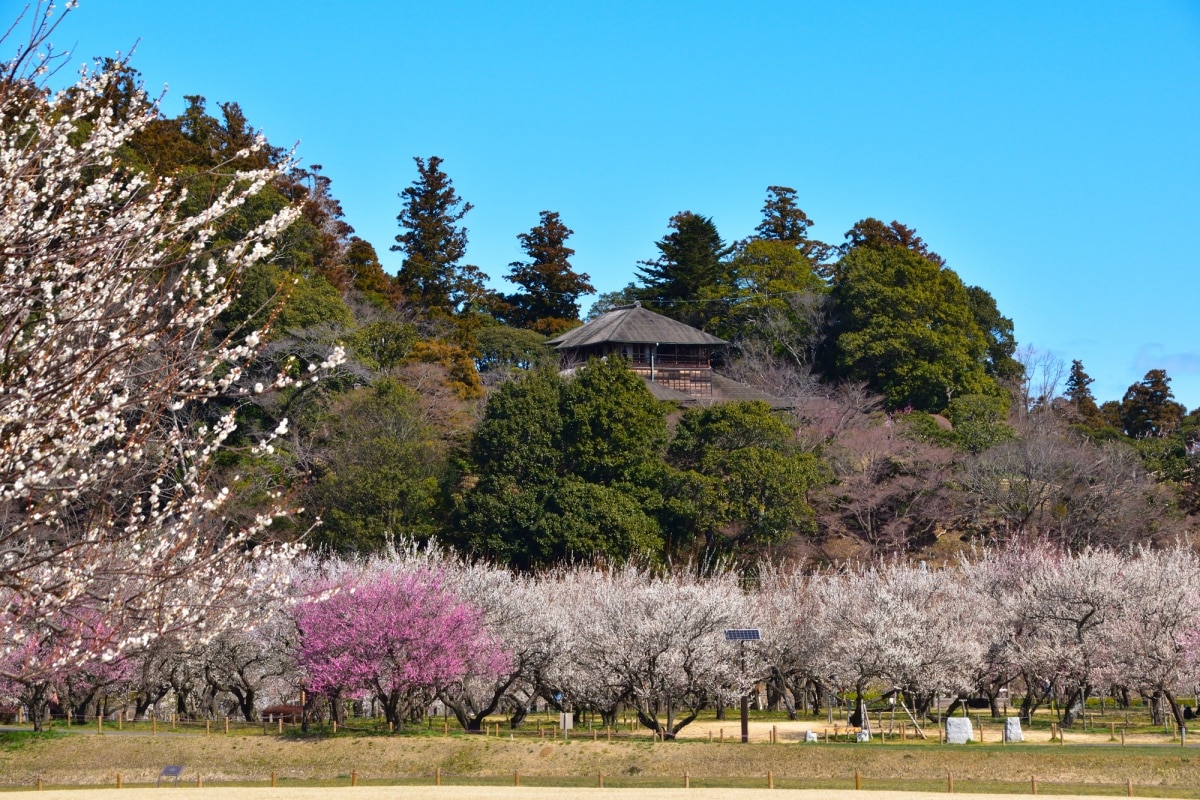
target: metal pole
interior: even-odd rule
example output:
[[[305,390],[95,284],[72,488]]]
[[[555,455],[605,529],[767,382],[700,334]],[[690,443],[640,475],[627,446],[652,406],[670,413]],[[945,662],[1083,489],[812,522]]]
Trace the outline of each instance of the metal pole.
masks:
[[[741,698],[740,710],[741,738],[741,743],[748,743],[749,739],[748,728],[749,692],[744,692]],[[740,642],[741,665],[743,676],[745,673],[745,641]]]

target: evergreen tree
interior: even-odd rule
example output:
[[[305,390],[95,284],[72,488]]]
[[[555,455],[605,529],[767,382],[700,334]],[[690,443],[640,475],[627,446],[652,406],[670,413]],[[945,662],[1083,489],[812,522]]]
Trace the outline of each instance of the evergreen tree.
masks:
[[[653,398],[643,380],[619,359],[591,360],[565,385],[563,404],[563,432],[562,451],[572,473],[593,482],[607,484],[634,484],[658,463],[665,447],[667,437],[666,414],[662,404]]]
[[[875,218],[868,217],[858,222],[845,234],[846,242],[839,248],[843,254],[862,247],[899,247],[913,251],[940,267],[945,266],[945,260],[930,249],[913,228],[908,227],[896,221],[886,224]]]
[[[1143,380],[1130,386],[1120,403],[1120,417],[1125,434],[1135,438],[1141,438],[1162,436],[1175,432],[1186,413],[1186,407],[1174,401],[1169,378],[1164,370],[1154,369],[1147,372]]]
[[[808,230],[813,222],[796,203],[796,190],[789,187],[777,186],[768,186],[767,191],[768,195],[762,210],[763,220],[756,228],[757,236],[752,237],[759,240],[787,242],[800,251],[811,265],[815,265],[824,261],[833,249],[830,245],[808,237]]]
[[[566,559],[600,556],[619,562],[634,556],[654,557],[663,544],[656,521],[645,512],[647,498],[655,498],[657,468],[666,436],[665,414],[638,377],[618,360],[589,362],[567,383],[550,370],[535,371],[502,385],[488,401],[484,417],[472,440],[473,484],[460,500],[455,517],[459,538],[469,550],[525,568]]]
[[[673,471],[668,477],[671,489],[665,493],[663,528],[673,533],[672,547],[677,551],[702,537],[704,547],[711,552],[724,546],[768,545],[780,542],[798,531],[814,531],[814,513],[807,501],[808,491],[826,481],[825,471],[815,455],[793,451],[791,427],[762,402],[732,402],[686,411],[679,420],[668,454]]]
[[[1019,380],[1024,374],[1024,366],[1013,357],[1017,347],[1012,319],[1000,314],[994,298],[990,293],[980,287],[972,286],[966,288],[972,312],[976,323],[984,334],[987,344],[984,368],[988,375],[999,380]]]
[[[732,250],[722,239],[712,219],[684,210],[670,219],[671,231],[655,245],[661,254],[653,261],[643,261],[636,275],[642,283],[638,293],[644,304],[668,316],[694,326],[703,328],[709,320],[722,316],[718,307],[721,299],[729,297],[733,289],[731,272],[725,260]]]
[[[473,206],[458,196],[449,177],[440,168],[443,159],[434,155],[427,160],[415,156],[419,176],[413,183],[398,195],[405,205],[396,220],[404,231],[395,237],[397,243],[390,250],[404,253],[405,257],[397,278],[399,286],[412,303],[434,316],[450,316],[460,305],[482,294],[482,283],[487,277],[474,266],[460,264],[467,248],[468,230],[458,224]]]
[[[574,232],[563,224],[557,212],[541,211],[539,225],[517,237],[530,260],[526,262],[512,262],[506,278],[526,290],[505,297],[505,321],[518,327],[535,329],[547,334],[563,330],[579,321],[578,296],[595,291],[587,274],[575,273],[568,259],[576,252],[564,243]]]
[[[1065,395],[1077,416],[1085,423],[1090,423],[1098,420],[1099,410],[1089,386],[1095,381],[1086,372],[1081,360],[1073,360],[1067,381]]]
[[[840,261],[832,293],[836,311],[829,378],[864,381],[875,391],[882,393],[890,406],[934,412],[944,409],[953,397],[965,394],[994,394],[998,388],[983,369],[988,341],[976,322],[967,291],[956,273],[924,257],[915,249],[885,244],[853,247]]]

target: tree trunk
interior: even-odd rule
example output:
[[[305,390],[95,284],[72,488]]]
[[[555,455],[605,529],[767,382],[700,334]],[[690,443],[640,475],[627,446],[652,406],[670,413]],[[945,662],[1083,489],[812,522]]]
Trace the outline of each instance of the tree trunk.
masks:
[[[1064,711],[1062,719],[1062,725],[1069,728],[1073,726],[1075,722],[1083,712],[1084,705],[1086,698],[1086,687],[1074,687],[1069,693],[1064,704]]]
[[[331,720],[340,725],[344,725],[344,712],[342,700],[342,690],[339,689],[327,696],[327,702],[329,707]]]
[[[1164,712],[1161,692],[1156,691],[1149,696],[1149,706],[1151,717],[1151,723],[1156,726],[1164,726],[1166,718]]]
[[[35,732],[43,732],[45,721],[49,711],[48,686],[44,685],[29,687],[23,692],[21,701],[33,726]]]
[[[1181,729],[1186,729],[1186,721],[1181,707],[1173,693],[1168,689],[1163,689],[1163,695],[1167,702],[1173,717],[1178,727]]]
[[[528,705],[524,703],[519,703],[515,705],[514,710],[509,719],[509,726],[513,729],[517,729],[528,715]]]

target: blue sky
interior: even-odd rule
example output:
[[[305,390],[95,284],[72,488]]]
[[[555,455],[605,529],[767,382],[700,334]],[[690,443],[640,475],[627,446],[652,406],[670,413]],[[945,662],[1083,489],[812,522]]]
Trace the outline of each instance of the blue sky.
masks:
[[[869,215],[910,225],[969,283],[984,286],[1016,324],[1017,339],[1066,360],[1083,359],[1098,399],[1117,399],[1150,368],[1167,368],[1180,401],[1200,407],[1200,349],[1194,315],[1200,279],[1200,3],[1183,1],[1010,3],[771,2],[364,2],[84,0],[55,41],[82,58],[128,50],[140,39],[134,60],[152,91],[170,83],[165,109],[176,114],[188,93],[237,102],[276,145],[297,142],[304,162],[322,164],[357,233],[375,244],[391,272],[400,262],[388,249],[396,233],[397,193],[416,176],[412,156],[440,155],[461,196],[471,202],[469,259],[498,280],[521,254],[515,238],[550,208],[574,230],[575,263],[604,292],[630,282],[637,260],[650,258],[671,214],[685,209],[712,216],[727,240],[745,237],[757,224],[767,185],[794,186],[819,238],[838,244],[854,222]],[[0,0],[10,19],[23,3]]]

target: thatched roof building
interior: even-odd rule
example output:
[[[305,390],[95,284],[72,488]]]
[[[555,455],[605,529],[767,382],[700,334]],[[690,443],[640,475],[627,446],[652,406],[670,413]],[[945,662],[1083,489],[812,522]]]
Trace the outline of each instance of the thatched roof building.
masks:
[[[777,398],[714,373],[711,364],[711,354],[715,348],[726,346],[728,342],[705,332],[641,307],[640,303],[619,307],[583,325],[548,341],[560,355],[561,369],[568,371],[584,364],[591,358],[619,357],[628,360],[631,368],[646,380],[652,393],[660,399],[674,400],[684,406],[735,400],[762,400],[778,408],[787,405]]]

